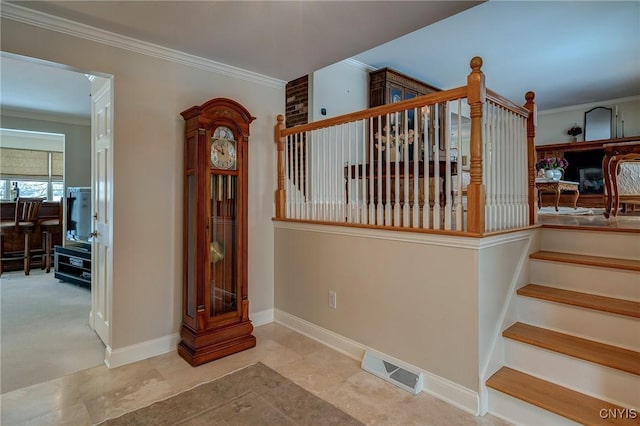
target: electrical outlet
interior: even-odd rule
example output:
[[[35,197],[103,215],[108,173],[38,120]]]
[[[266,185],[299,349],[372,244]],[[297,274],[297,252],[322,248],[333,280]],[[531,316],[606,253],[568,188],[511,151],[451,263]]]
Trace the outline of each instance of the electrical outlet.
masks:
[[[337,299],[336,292],[334,291],[329,291],[328,299],[328,303],[330,308],[335,309],[337,308]]]

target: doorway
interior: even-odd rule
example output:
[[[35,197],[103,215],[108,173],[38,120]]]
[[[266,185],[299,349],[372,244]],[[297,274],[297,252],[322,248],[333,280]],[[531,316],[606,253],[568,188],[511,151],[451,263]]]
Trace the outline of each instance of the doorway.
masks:
[[[92,83],[86,73],[61,65],[2,52],[2,122],[4,127],[28,129],[38,131],[52,131],[66,135],[67,146],[64,170],[65,187],[94,187],[93,164],[93,152],[94,132],[91,115],[91,103]],[[25,338],[9,339],[13,348],[8,347],[4,339],[2,347],[7,350],[14,350],[16,345],[22,345],[22,350],[42,359],[45,364],[65,363],[64,369],[50,369],[64,375],[90,367],[96,358],[86,354],[83,349],[99,345],[102,353],[95,365],[103,365],[105,358],[105,344],[108,345],[108,334],[103,334],[107,340],[103,343],[94,330],[94,303],[95,286],[92,272],[90,288],[83,289],[76,285],[58,281],[53,272],[49,274],[38,271],[27,277],[18,272],[2,275],[3,284],[2,299],[3,307],[10,302],[9,298],[20,296],[4,290],[4,285],[17,285],[30,277],[37,285],[24,303],[34,302],[34,306],[44,308],[49,307],[38,299],[41,293],[57,299],[48,305],[62,304],[59,327],[53,335],[76,338],[72,344],[67,344],[69,351],[64,357],[57,353],[55,358],[44,349],[33,345],[37,340],[28,332],[23,333]],[[22,322],[5,321],[4,314],[11,315],[11,309],[2,309],[2,327],[13,325],[17,330],[30,320],[43,321],[43,309],[34,310],[22,309]],[[86,315],[81,314],[85,329],[76,324],[67,330],[63,327],[66,321],[77,312],[75,308],[87,302]],[[104,306],[109,306],[110,292],[102,292]],[[29,372],[25,375],[31,377],[29,385],[40,380]],[[97,76],[98,81],[111,81],[108,77]],[[3,368],[3,383],[8,379]],[[75,356],[83,362],[73,362]],[[112,97],[109,84],[108,98]],[[27,80],[28,88],[21,84]],[[43,376],[43,381],[53,378]]]

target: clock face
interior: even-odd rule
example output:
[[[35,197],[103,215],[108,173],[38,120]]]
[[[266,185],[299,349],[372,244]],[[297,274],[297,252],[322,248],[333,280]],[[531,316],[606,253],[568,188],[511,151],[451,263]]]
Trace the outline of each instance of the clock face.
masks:
[[[235,140],[217,138],[213,137],[211,145],[211,166],[212,168],[228,170],[236,170],[237,164],[237,156]]]

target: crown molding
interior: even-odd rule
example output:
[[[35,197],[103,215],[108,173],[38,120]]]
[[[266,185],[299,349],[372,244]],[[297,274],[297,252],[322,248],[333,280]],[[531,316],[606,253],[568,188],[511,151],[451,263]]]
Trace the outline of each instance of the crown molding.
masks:
[[[0,11],[1,17],[26,24],[115,47],[180,64],[232,77],[277,89],[282,89],[287,85],[284,81],[232,66],[186,53],[121,35],[55,16],[20,6],[13,3],[3,2]]]
[[[352,58],[348,58],[348,59],[343,60],[343,62],[349,65],[362,70],[368,72],[375,70],[376,68],[369,65],[360,61],[356,60]]]
[[[541,111],[538,111],[538,115],[546,115],[570,111],[581,110],[586,110],[594,107],[601,106],[607,106],[607,107],[622,103],[636,101],[640,100],[640,96],[636,95],[637,96],[633,96],[615,99],[601,101],[558,108]]]
[[[0,117],[7,117],[37,120],[83,126],[91,126],[91,116],[80,116],[60,114],[53,113],[49,111],[42,111],[23,109],[2,107],[0,110]]]

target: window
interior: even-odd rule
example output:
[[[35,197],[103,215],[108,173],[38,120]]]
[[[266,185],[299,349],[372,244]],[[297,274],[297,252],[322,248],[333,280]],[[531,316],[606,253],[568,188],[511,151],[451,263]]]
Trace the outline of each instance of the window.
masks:
[[[12,197],[11,188],[17,183],[20,196],[29,197],[43,197],[49,200],[58,201],[64,196],[64,156],[63,152],[64,142],[64,135],[4,129],[0,129],[2,137],[2,146],[0,146],[0,197],[4,202]]]

